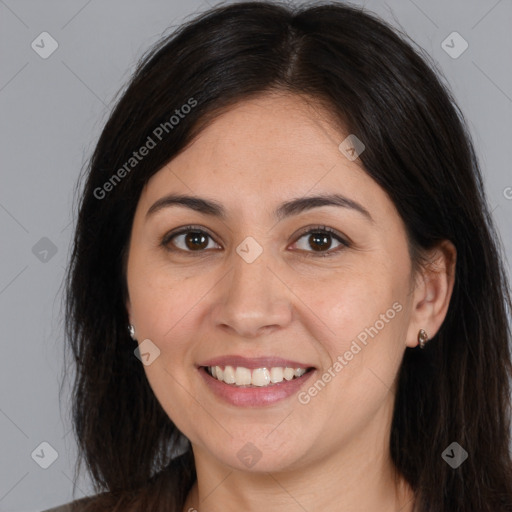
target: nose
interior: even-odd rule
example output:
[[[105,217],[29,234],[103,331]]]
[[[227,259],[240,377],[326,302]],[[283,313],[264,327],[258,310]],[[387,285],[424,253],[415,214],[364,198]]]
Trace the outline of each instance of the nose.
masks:
[[[216,305],[213,310],[213,319],[216,326],[244,338],[254,338],[285,327],[290,324],[292,317],[292,305],[290,301],[291,292],[281,278],[273,269],[272,258],[266,256],[265,251],[254,262],[248,263],[235,252],[232,258],[232,269],[218,284],[219,288]]]

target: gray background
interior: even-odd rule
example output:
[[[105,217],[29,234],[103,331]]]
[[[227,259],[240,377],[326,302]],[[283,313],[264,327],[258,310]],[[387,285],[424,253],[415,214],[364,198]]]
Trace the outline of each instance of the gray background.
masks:
[[[92,149],[110,109],[114,95],[126,81],[143,51],[183,20],[210,6],[198,1],[45,0],[0,0],[0,144],[2,160],[0,171],[0,321],[2,336],[0,371],[0,511],[36,511],[71,500],[73,465],[77,453],[69,422],[69,386],[65,387],[59,403],[59,386],[64,372],[61,286],[73,229],[72,211],[73,189],[81,168]],[[510,168],[512,160],[512,5],[510,0],[392,0],[356,1],[404,30],[431,55],[446,77],[469,123],[482,166],[489,202],[502,237],[507,255],[512,253],[512,174]],[[450,56],[442,47],[443,41],[456,30],[470,45],[457,59]],[[40,33],[48,32],[60,45],[46,60],[30,47],[34,40],[42,48]],[[93,493],[87,477],[78,482],[78,497]],[[38,465],[50,462],[51,452],[42,442],[50,443],[59,456],[46,470]],[[459,42],[450,43],[457,51]],[[45,51],[51,47],[45,39]]]

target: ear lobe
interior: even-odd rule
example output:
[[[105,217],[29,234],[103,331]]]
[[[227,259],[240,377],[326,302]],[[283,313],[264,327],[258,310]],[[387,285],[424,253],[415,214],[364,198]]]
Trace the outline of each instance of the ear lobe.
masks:
[[[429,252],[427,262],[423,266],[416,282],[411,320],[407,336],[407,346],[414,347],[418,345],[418,331],[424,328],[429,338],[433,338],[439,330],[446,316],[452,294],[455,281],[456,255],[456,249],[451,241],[445,240]]]

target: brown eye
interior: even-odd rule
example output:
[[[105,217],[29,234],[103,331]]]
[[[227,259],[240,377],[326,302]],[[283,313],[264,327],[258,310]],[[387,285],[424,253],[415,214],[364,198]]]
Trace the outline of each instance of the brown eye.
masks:
[[[324,226],[312,229],[302,234],[296,243],[294,244],[299,250],[311,253],[318,253],[318,256],[330,256],[334,253],[336,253],[345,248],[350,246],[350,244],[330,228]],[[333,243],[337,243],[339,244],[332,249]],[[301,242],[302,238],[306,241]],[[314,256],[314,254],[309,255]]]
[[[329,249],[332,243],[332,236],[328,234],[315,233],[309,235],[308,242],[314,251],[322,251],[325,249]]]
[[[309,253],[308,256],[312,256],[327,257],[339,252],[345,248],[350,247],[350,243],[343,238],[336,232],[330,228],[323,226],[319,226],[303,233],[294,245],[302,252]],[[161,243],[168,251],[202,254],[208,249],[222,249],[206,231],[193,226],[188,226],[176,232],[172,233],[165,236]],[[333,243],[338,245],[332,248]],[[300,242],[303,238],[306,242]]]
[[[186,227],[178,232],[170,234],[163,238],[162,245],[163,245],[170,250],[177,250],[187,252],[203,252],[205,249],[218,248],[214,242],[215,247],[209,244],[214,241],[209,234],[202,230],[191,227]]]
[[[184,235],[184,239],[183,241],[186,247],[191,250],[205,249],[208,245],[208,236],[200,232],[189,232]]]

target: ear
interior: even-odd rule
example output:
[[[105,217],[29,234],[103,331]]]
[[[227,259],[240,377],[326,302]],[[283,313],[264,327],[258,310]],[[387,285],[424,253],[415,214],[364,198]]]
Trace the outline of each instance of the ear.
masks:
[[[427,262],[423,264],[416,277],[411,314],[410,324],[408,329],[406,343],[408,347],[414,347],[418,345],[418,333],[420,329],[424,329],[430,339],[436,335],[444,320],[448,309],[455,281],[456,255],[456,248],[450,241],[445,240],[427,253]]]

